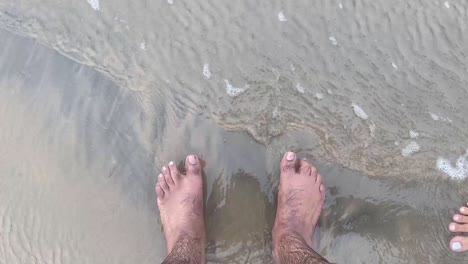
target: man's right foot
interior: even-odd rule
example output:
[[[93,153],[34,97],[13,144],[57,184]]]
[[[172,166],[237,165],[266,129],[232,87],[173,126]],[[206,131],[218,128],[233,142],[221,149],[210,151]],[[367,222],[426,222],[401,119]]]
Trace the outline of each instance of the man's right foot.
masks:
[[[308,163],[305,159],[297,160],[296,154],[292,152],[288,152],[284,156],[280,163],[281,168],[280,183],[278,190],[278,199],[277,212],[273,232],[273,239],[274,251],[278,248],[278,244],[284,235],[292,234],[301,238],[312,249],[312,237],[325,200],[326,190],[325,186],[322,182],[322,178],[314,166]]]
[[[205,234],[203,203],[202,170],[200,159],[196,155],[191,155],[186,158],[185,164],[186,170],[186,174],[179,173],[175,163],[171,162],[162,168],[162,172],[158,177],[158,181],[156,185],[157,198],[157,202],[160,212],[161,220],[165,237],[167,242],[167,254],[176,254],[175,259],[180,260],[188,259],[193,257],[198,258],[196,263],[204,262]],[[179,247],[178,252],[173,252],[180,242],[186,243]]]
[[[464,233],[468,232],[468,207],[464,206],[459,209],[460,213],[453,216],[453,222],[449,224],[449,230],[452,232],[457,232],[455,233],[464,232]],[[451,250],[455,252],[459,252],[468,251],[468,237],[459,236],[455,236],[450,242],[450,246]]]

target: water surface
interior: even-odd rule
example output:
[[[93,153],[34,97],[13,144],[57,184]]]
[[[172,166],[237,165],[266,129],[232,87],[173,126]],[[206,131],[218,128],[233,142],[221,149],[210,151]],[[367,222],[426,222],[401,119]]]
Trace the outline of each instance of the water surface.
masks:
[[[453,212],[467,200],[466,181],[452,178],[466,176],[465,152],[467,147],[467,64],[466,17],[468,5],[464,2],[412,1],[255,1],[206,1],[202,3],[182,1],[99,1],[83,1],[30,0],[19,3],[0,1],[0,144],[0,263],[158,263],[164,258],[165,247],[153,187],[160,167],[170,160],[182,161],[187,154],[196,153],[206,161],[205,180],[207,234],[207,255],[210,263],[271,263],[271,228],[275,211],[275,197],[278,180],[278,161],[284,151],[293,150],[317,164],[329,189],[325,208],[314,240],[316,249],[331,261],[339,263],[461,263],[468,255],[450,253],[447,246],[451,236],[446,227]],[[446,160],[444,171],[437,168],[437,160]],[[458,168],[454,162],[461,157]]]

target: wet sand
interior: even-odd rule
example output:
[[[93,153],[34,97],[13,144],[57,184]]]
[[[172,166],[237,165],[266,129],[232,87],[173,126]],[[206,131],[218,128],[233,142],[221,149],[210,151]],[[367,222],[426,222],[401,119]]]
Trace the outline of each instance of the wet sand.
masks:
[[[165,101],[155,101],[156,116],[149,129],[144,110],[134,96],[103,73],[73,61],[32,39],[0,30],[0,46],[4,47],[0,55],[0,121],[3,125],[0,134],[0,216],[0,263],[158,263],[164,258],[165,246],[155,202],[154,185],[160,166],[171,160],[181,161],[189,153],[199,154],[207,163],[204,170],[206,202],[207,256],[210,263],[271,263],[271,228],[275,211],[275,191],[278,181],[278,162],[284,150],[292,150],[317,163],[328,188],[326,204],[315,238],[315,248],[332,262],[343,263],[459,263],[467,258],[467,254],[455,254],[448,251],[448,242],[451,236],[446,227],[452,212],[468,199],[464,185],[439,176],[427,174],[419,178],[388,176],[395,174],[393,164],[387,164],[388,175],[367,176],[324,159],[318,150],[320,142],[308,128],[297,128],[272,139],[266,145],[247,132],[226,131],[207,112],[184,111]]]

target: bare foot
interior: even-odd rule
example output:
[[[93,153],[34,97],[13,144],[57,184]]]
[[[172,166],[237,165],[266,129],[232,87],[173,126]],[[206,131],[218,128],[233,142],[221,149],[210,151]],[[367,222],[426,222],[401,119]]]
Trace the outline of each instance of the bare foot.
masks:
[[[179,172],[174,162],[171,162],[166,166],[162,168],[162,173],[158,177],[158,183],[156,184],[157,202],[160,212],[164,233],[167,243],[167,254],[169,255],[173,250],[177,242],[182,238],[197,241],[196,246],[196,250],[200,252],[202,258],[201,262],[204,262],[205,229],[203,207],[203,192],[201,170],[201,162],[195,155],[191,155],[186,158],[185,164],[187,173],[184,175]]]
[[[449,224],[449,230],[452,232],[464,232],[464,233],[468,232],[468,207],[464,206],[459,209],[460,213],[453,216],[453,222]],[[459,252],[468,251],[468,237],[456,236],[450,241],[450,247],[452,251]]]
[[[297,160],[295,153],[287,152],[281,161],[281,167],[280,184],[278,188],[278,199],[277,212],[273,232],[273,246],[277,247],[279,241],[283,235],[291,233],[298,235],[305,241],[310,248],[312,247],[312,237],[325,200],[326,188],[322,182],[322,178],[314,166],[308,163],[305,159]]]

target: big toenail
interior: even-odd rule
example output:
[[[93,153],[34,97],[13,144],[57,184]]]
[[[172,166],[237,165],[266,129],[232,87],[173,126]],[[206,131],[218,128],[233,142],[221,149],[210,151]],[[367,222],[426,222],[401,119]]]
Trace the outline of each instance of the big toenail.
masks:
[[[288,161],[290,161],[294,160],[295,156],[296,155],[292,152],[288,152],[286,157]]]
[[[162,171],[166,171],[166,167],[164,167],[163,166]]]
[[[451,231],[455,231],[455,225],[451,224],[449,227],[449,228]]]
[[[195,165],[197,164],[197,160],[194,155],[190,155],[188,159],[190,164]]]
[[[170,162],[169,163],[170,166],[174,165],[174,162],[172,161]]]
[[[459,242],[455,242],[453,243],[452,244],[452,250],[457,251],[461,249],[461,243]]]

